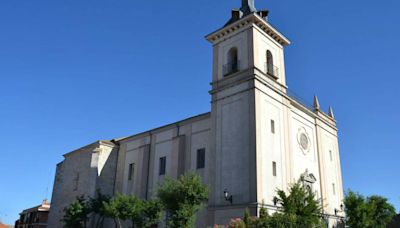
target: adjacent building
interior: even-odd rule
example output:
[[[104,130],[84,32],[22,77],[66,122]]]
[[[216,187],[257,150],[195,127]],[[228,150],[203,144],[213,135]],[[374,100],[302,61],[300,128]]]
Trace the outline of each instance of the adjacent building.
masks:
[[[44,200],[40,205],[27,209],[20,213],[20,218],[15,223],[15,228],[47,228],[47,224],[50,207],[50,203],[46,200]]]
[[[212,47],[213,69],[211,84],[211,111],[206,113],[128,137],[110,140],[98,141],[64,155],[64,159],[57,167],[49,223],[49,227],[56,228],[61,226],[60,221],[64,208],[79,195],[94,196],[97,188],[110,195],[117,193],[133,194],[145,199],[154,197],[158,185],[167,176],[176,178],[183,173],[190,171],[198,173],[210,189],[208,206],[197,214],[197,227],[205,227],[215,224],[227,224],[231,218],[241,217],[247,207],[253,215],[258,215],[260,208],[265,207],[271,212],[278,210],[279,206],[274,199],[276,195],[276,189],[287,189],[289,185],[301,179],[304,185],[316,194],[321,200],[324,217],[330,227],[336,227],[344,215],[342,210],[343,192],[336,121],[332,109],[326,113],[321,110],[317,97],[314,98],[314,105],[309,106],[292,96],[286,83],[284,52],[290,41],[268,22],[268,11],[255,9],[253,0],[243,0],[240,10],[233,10],[229,21],[221,28],[206,36]]]

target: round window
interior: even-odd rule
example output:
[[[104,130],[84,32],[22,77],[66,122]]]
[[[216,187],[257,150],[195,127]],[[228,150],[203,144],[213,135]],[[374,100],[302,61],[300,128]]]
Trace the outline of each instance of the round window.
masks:
[[[311,146],[311,142],[307,132],[305,129],[306,128],[301,127],[300,129],[299,127],[297,138],[299,145],[300,148],[303,153],[306,154],[309,152]]]
[[[300,144],[303,150],[308,150],[309,146],[309,140],[306,134],[305,133],[301,133],[300,138]]]

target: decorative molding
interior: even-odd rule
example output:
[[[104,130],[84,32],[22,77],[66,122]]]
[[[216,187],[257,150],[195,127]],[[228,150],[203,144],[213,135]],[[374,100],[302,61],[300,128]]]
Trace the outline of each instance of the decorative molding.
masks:
[[[304,127],[300,127],[298,130],[297,136],[297,140],[299,144],[299,146],[305,156],[306,155],[309,153],[311,146],[311,141],[309,136],[305,128]]]
[[[250,24],[255,25],[262,30],[277,42],[283,46],[286,46],[290,44],[289,40],[279,32],[271,25],[257,14],[253,13],[236,22],[226,26],[206,36],[206,39],[212,43],[216,43],[220,41],[224,38],[242,28]]]

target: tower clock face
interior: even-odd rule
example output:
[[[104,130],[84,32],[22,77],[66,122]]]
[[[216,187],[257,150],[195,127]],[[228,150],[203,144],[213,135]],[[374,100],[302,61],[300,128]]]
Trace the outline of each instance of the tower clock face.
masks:
[[[311,144],[308,134],[305,128],[301,127],[302,128],[299,128],[297,137],[300,149],[301,149],[304,154],[307,154],[309,152]]]

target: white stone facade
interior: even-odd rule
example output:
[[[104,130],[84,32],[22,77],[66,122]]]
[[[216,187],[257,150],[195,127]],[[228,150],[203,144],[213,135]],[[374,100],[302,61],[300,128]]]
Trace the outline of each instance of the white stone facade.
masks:
[[[313,108],[308,107],[289,95],[285,76],[284,47],[291,43],[257,13],[252,13],[234,22],[207,36],[213,47],[212,103],[211,112],[129,137],[107,141],[100,141],[65,155],[65,160],[57,166],[49,223],[49,227],[61,227],[62,209],[80,195],[93,196],[97,188],[104,193],[112,195],[118,192],[125,194],[133,194],[146,199],[154,197],[158,185],[167,175],[176,178],[189,170],[198,173],[210,189],[209,204],[198,214],[197,227],[206,227],[215,224],[227,224],[231,218],[242,217],[244,210],[248,207],[253,215],[257,215],[260,207],[266,207],[272,212],[276,210],[273,200],[276,195],[276,188],[285,189],[305,174],[314,181],[310,186],[321,200],[324,213],[329,220],[330,227],[334,227],[344,214],[339,210],[343,200],[343,192],[336,123],[331,112],[330,116],[320,111],[317,100]],[[198,150],[205,150],[205,166],[198,168]],[[224,191],[228,191],[232,196],[232,203],[224,199]],[[160,162],[165,162],[165,173],[161,171]]]

